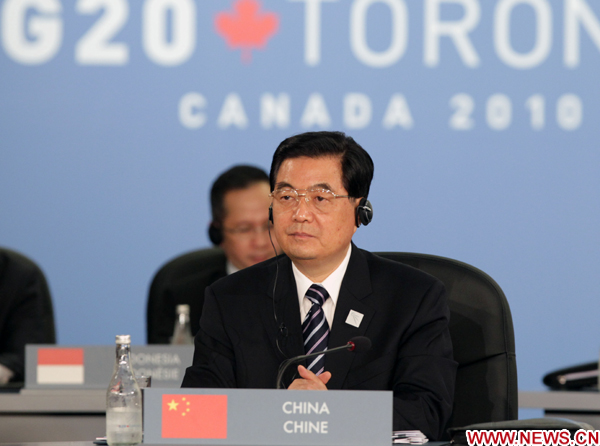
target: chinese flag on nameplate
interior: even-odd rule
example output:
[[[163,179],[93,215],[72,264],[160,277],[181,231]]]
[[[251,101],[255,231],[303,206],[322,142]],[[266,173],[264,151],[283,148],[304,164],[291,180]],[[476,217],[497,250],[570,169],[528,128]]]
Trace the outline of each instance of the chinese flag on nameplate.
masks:
[[[162,397],[162,438],[217,439],[227,439],[227,395],[199,395],[165,394]]]

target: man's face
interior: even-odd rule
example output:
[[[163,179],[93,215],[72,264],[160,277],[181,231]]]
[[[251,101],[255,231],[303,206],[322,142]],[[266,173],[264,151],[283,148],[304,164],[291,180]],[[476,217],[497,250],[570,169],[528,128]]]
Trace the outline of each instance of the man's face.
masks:
[[[225,215],[222,226],[223,240],[220,246],[224,251],[229,261],[237,268],[242,269],[268,259],[274,256],[274,252],[270,242],[267,230],[269,225],[268,210],[270,204],[269,193],[269,183],[261,182],[252,185],[248,188],[229,191],[224,195],[224,203]],[[277,246],[275,238],[273,238],[276,248]]]
[[[304,198],[300,197],[299,203],[291,209],[283,209],[277,202],[273,202],[274,232],[279,243],[284,252],[298,265],[322,266],[326,269],[336,268],[345,256],[355,230],[355,200],[346,198],[334,199],[332,209],[325,213],[318,211],[311,202],[307,203]],[[285,160],[281,165],[275,183],[275,190],[285,187],[296,189],[327,189],[339,195],[348,195],[342,183],[342,169],[339,157],[324,157],[318,158],[300,157]]]

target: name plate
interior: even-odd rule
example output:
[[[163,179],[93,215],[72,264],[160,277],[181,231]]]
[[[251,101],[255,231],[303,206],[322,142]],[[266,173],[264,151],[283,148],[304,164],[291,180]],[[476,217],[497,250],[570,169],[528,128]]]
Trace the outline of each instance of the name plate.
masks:
[[[115,357],[116,346],[67,346],[45,345],[27,345],[25,361],[25,387],[29,389],[54,389],[61,388],[106,389],[112,376],[116,358]],[[192,364],[194,346],[190,345],[180,346],[163,345],[141,346],[132,345],[131,350],[132,367],[136,375],[146,375],[152,378],[152,387],[167,388],[179,388],[181,384],[186,368]]]
[[[144,444],[191,444],[200,444],[223,445],[299,445],[389,446],[391,442],[393,408],[392,391],[305,391],[246,389],[187,389],[169,390],[149,388],[144,393]]]

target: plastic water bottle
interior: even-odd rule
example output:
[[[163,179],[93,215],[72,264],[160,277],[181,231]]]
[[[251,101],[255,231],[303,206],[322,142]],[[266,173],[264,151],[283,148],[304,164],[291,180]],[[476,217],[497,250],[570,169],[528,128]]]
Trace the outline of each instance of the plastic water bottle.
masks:
[[[116,445],[122,446],[142,443],[142,400],[140,388],[135,378],[130,359],[130,350],[131,340],[130,335],[116,335],[116,362],[114,372],[107,393],[106,426],[107,443],[111,446]]]
[[[176,318],[173,335],[171,339],[171,345],[193,345],[193,339],[190,322],[190,307],[186,303],[181,305],[177,305],[176,310]]]

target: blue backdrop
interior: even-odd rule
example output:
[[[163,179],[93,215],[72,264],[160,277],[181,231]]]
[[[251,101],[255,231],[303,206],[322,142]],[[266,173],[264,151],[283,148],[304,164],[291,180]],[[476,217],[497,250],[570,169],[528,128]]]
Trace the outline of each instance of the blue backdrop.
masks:
[[[135,343],[145,343],[145,306],[150,279],[161,264],[179,253],[209,244],[206,232],[209,219],[208,189],[214,177],[234,163],[252,163],[268,169],[274,148],[284,137],[307,130],[336,129],[349,133],[371,153],[376,166],[371,198],[376,212],[373,224],[358,231],[354,241],[364,249],[424,252],[455,258],[479,267],[496,279],[507,295],[515,323],[520,389],[542,389],[541,376],[551,369],[597,358],[600,338],[598,295],[600,288],[599,124],[600,120],[600,3],[596,0],[124,0],[4,0],[0,2],[0,243],[35,258],[47,274],[54,300],[60,344],[111,344],[116,333],[130,333]]]

